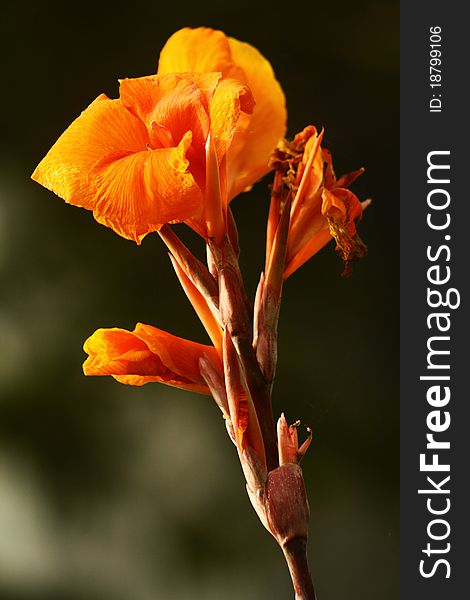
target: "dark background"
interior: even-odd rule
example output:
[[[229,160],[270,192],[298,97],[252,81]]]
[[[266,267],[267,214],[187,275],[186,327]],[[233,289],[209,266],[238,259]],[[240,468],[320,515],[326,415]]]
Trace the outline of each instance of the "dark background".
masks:
[[[276,544],[258,522],[246,496],[242,474],[217,409],[210,399],[157,385],[129,388],[110,379],[86,378],[81,373],[82,342],[99,326],[133,327],[137,320],[204,342],[203,330],[179,288],[158,236],[148,236],[140,248],[95,223],[90,213],[67,205],[28,178],[58,135],[101,92],[117,97],[117,78],[153,74],[163,42],[179,27],[208,25],[255,45],[269,58],[286,93],[291,136],[309,122],[326,128],[326,144],[333,152],[337,174],[365,165],[367,171],[354,188],[359,197],[374,199],[359,228],[370,255],[357,265],[350,280],[340,278],[341,264],[331,244],[287,281],[280,327],[280,355],[275,394],[274,414],[285,411],[290,422],[299,418],[314,429],[314,441],[303,465],[312,510],[310,558],[320,600],[391,599],[398,594],[398,3],[373,0],[287,3],[159,2],[67,2],[47,1],[2,4],[2,122],[0,180],[0,594],[2,600],[89,600],[284,599],[293,597],[288,573]],[[268,179],[233,203],[241,234],[242,262],[250,292],[254,290],[262,266]]]

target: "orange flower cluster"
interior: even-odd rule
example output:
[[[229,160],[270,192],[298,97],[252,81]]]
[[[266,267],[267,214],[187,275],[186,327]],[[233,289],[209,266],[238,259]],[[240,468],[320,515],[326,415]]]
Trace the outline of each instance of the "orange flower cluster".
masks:
[[[119,99],[110,99],[102,94],[68,127],[34,171],[32,178],[70,203],[91,210],[96,220],[123,236],[140,244],[146,234],[163,229],[167,223],[185,222],[206,239],[221,240],[229,228],[228,203],[274,167],[276,175],[269,221],[266,275],[283,204],[281,187],[290,192],[290,214],[284,260],[286,278],[334,237],[347,264],[366,250],[356,234],[355,220],[362,215],[362,204],[347,188],[363,169],[336,180],[330,153],[320,145],[322,137],[313,126],[308,126],[290,142],[282,139],[287,124],[284,95],[269,63],[255,47],[208,28],[186,29],[175,32],[161,51],[157,75],[120,80]],[[183,286],[212,340],[213,348],[175,337],[151,326],[139,324],[133,332],[116,329],[98,329],[84,345],[89,356],[83,367],[86,375],[111,375],[123,383],[135,385],[156,381],[207,394],[211,393],[200,373],[200,358],[208,359],[223,380],[222,353],[223,326],[218,310],[195,280],[205,267],[184,264],[181,251],[170,244],[173,264]]]
[[[132,332],[117,328],[97,330],[83,345],[88,358],[83,365],[85,375],[109,375],[130,386],[158,382],[212,396],[222,411],[230,436],[237,448],[251,500],[260,518],[285,551],[290,568],[293,560],[288,545],[294,539],[306,540],[309,511],[299,462],[311,442],[311,434],[299,447],[297,423],[289,427],[283,414],[275,431],[270,399],[277,358],[277,328],[283,281],[333,238],[349,274],[351,262],[367,252],[355,229],[368,201],[362,203],[348,188],[364,169],[336,178],[330,153],[321,146],[323,134],[309,125],[290,142],[285,140],[286,114],[284,95],[268,61],[253,47],[208,28],[182,29],[173,35],[162,50],[156,75],[121,80],[118,100],[101,95],[67,128],[35,170],[31,177],[69,203],[92,211],[96,220],[138,244],[149,233],[158,231],[168,248],[176,275],[213,343],[209,346],[182,339],[148,325],[138,324]],[[253,308],[247,298],[238,261],[238,235],[229,202],[270,170],[275,170],[267,232],[266,261]],[[206,241],[208,264],[199,262],[168,225],[185,222]],[[306,578],[304,599],[315,597]]]

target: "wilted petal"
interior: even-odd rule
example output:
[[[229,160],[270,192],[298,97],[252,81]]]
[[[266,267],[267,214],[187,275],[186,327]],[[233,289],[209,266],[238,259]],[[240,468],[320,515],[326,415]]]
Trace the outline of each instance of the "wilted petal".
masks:
[[[361,218],[363,210],[361,203],[355,195],[349,190],[338,188],[331,190],[322,187],[321,192],[316,194],[310,208],[304,207],[300,214],[297,228],[293,230],[295,234],[289,242],[288,258],[284,278],[288,277],[313,256],[333,238],[336,242],[336,249],[343,260],[345,265],[343,276],[351,274],[351,262],[363,257],[367,252],[367,248],[356,231],[355,221]]]
[[[334,237],[337,243],[336,249],[346,263],[343,275],[349,275],[351,261],[364,256],[367,249],[356,233],[355,221],[362,216],[362,211],[370,202],[361,203],[352,192],[339,186],[340,182],[349,185],[365,170],[361,169],[345,175],[337,180],[333,168],[331,153],[320,146],[323,135],[323,131],[318,134],[314,126],[306,126],[291,142],[283,140],[273,154],[272,163],[277,173],[277,181],[281,181],[285,187],[296,192],[292,207],[284,278],[288,277]]]
[[[356,196],[349,190],[338,188],[331,191],[324,189],[322,195],[322,214],[326,217],[331,235],[335,238],[336,244],[336,249],[342,258],[345,264],[343,275],[348,276],[351,271],[350,263],[353,261],[363,257],[367,252],[367,248],[357,233],[354,221],[362,216],[362,205]]]

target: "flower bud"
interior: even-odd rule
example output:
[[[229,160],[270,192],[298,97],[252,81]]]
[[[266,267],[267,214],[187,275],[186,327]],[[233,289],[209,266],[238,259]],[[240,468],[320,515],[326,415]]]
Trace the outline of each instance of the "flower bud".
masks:
[[[290,541],[297,538],[306,539],[308,535],[309,509],[302,471],[299,465],[290,463],[279,467],[269,473],[264,489],[256,493],[248,488],[250,499],[261,521],[266,528],[275,538],[282,548]]]
[[[299,448],[297,428],[300,424],[300,420],[289,427],[283,412],[277,423],[278,448],[279,454],[279,464],[282,465],[290,463],[298,464],[305,454],[312,440],[312,434],[311,429],[307,426],[308,437]]]
[[[276,469],[269,474],[266,486],[266,509],[267,519],[271,532],[281,545],[295,538],[308,538],[309,509],[301,467],[294,464],[287,464]]]

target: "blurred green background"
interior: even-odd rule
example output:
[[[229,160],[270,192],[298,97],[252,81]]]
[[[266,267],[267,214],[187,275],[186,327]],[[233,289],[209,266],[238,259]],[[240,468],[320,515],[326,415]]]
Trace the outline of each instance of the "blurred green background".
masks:
[[[101,92],[117,97],[117,79],[154,73],[160,48],[173,32],[183,26],[210,25],[257,46],[272,63],[287,95],[290,135],[309,123],[326,127],[326,145],[332,150],[338,175],[363,165],[367,171],[354,187],[360,198],[374,198],[359,229],[370,255],[355,267],[352,279],[341,279],[341,264],[331,244],[292,277],[286,286],[280,326],[280,346],[274,412],[285,411],[290,422],[299,418],[314,429],[314,442],[303,464],[311,505],[310,559],[320,600],[393,599],[398,597],[398,51],[398,2],[371,0],[291,3],[202,1],[64,2],[3,2],[2,7],[2,124],[0,177],[0,599],[4,600],[260,600],[293,598],[289,576],[278,547],[260,525],[248,501],[239,464],[216,405],[207,398],[156,385],[132,389],[109,379],[85,378],[81,371],[83,340],[100,325],[132,328],[137,320],[204,342],[204,333],[179,287],[158,236],[148,236],[140,248],[95,223],[90,213],[69,206],[29,179],[30,173],[62,131]],[[233,204],[241,235],[243,266],[250,291],[254,291],[263,259],[265,221],[268,203],[267,179]]]

